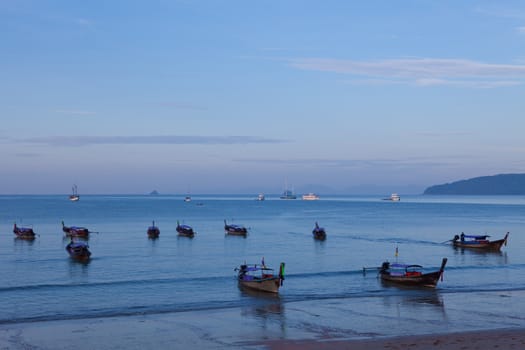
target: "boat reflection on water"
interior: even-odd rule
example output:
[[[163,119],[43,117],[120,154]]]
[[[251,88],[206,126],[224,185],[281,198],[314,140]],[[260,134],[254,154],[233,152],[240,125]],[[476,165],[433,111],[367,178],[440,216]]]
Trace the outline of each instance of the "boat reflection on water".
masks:
[[[285,306],[278,294],[262,292],[239,287],[242,296],[250,299],[250,305],[241,308],[241,316],[244,318],[252,319],[258,323],[260,323],[261,329],[266,333],[270,329],[279,329],[282,334],[284,335],[286,331],[286,323]]]
[[[404,318],[411,319],[415,317],[419,318],[422,320],[434,320],[438,318],[446,321],[446,310],[443,298],[438,290],[422,290],[418,291],[412,290],[403,290],[401,293],[389,296],[383,298],[383,305],[387,308],[395,312],[399,318]]]

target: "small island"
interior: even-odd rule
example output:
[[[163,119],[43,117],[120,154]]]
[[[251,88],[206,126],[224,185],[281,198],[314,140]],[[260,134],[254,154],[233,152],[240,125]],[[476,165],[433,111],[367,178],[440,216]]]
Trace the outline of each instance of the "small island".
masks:
[[[424,194],[427,195],[525,195],[525,174],[498,174],[500,175],[478,177],[449,183],[431,186],[425,189]]]

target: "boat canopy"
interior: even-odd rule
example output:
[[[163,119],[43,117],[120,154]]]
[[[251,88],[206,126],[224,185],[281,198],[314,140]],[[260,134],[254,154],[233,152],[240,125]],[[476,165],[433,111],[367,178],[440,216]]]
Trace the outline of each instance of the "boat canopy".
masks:
[[[263,270],[267,271],[272,270],[274,269],[270,268],[260,265],[241,265],[240,270],[250,272]]]
[[[491,236],[487,235],[464,235],[465,238],[469,238],[477,240],[485,240],[489,237]]]
[[[424,268],[420,265],[413,265],[415,264],[410,265],[397,263],[392,263],[394,264],[390,264],[390,268],[404,269],[415,268]]]

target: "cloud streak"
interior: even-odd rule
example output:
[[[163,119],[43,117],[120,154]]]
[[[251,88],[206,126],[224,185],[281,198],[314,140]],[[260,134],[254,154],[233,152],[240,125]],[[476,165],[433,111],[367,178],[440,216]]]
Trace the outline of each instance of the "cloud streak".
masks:
[[[184,145],[192,144],[205,145],[224,145],[247,144],[273,144],[291,142],[288,140],[276,139],[253,136],[185,136],[169,135],[153,136],[65,136],[37,137],[17,140],[21,143],[42,144],[52,146],[77,146],[100,145],[106,145],[110,144],[117,145],[152,145],[161,144]]]
[[[487,88],[522,84],[525,79],[525,65],[513,64],[494,64],[462,59],[418,58],[393,59],[366,61],[345,60],[325,58],[296,58],[288,61],[292,67],[303,70],[330,72],[369,78],[375,82],[386,81],[423,86],[450,85],[465,87],[472,87]]]
[[[275,165],[286,165],[306,167],[325,168],[375,168],[379,167],[396,168],[408,168],[424,166],[427,167],[437,167],[450,164],[451,160],[449,157],[446,161],[432,160],[415,158],[413,159],[236,159],[235,162],[246,163],[251,163]],[[468,156],[463,157],[458,156],[456,157],[461,161]]]

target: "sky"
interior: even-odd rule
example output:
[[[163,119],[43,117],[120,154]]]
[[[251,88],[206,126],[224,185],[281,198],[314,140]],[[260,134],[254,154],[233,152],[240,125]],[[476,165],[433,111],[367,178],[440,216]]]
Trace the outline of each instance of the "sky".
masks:
[[[480,176],[525,172],[525,1],[393,0],[350,1],[274,0],[265,1],[187,0],[89,0],[0,0],[0,194],[67,194],[76,183],[80,194],[145,194],[155,190],[162,194],[281,193],[286,186],[298,193],[339,194],[419,194],[428,186]]]

